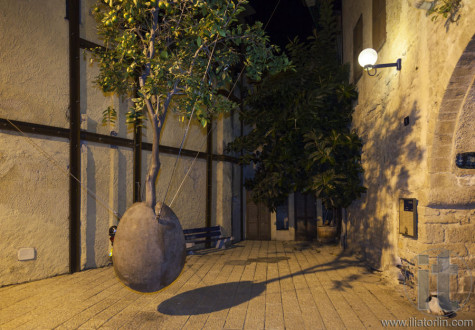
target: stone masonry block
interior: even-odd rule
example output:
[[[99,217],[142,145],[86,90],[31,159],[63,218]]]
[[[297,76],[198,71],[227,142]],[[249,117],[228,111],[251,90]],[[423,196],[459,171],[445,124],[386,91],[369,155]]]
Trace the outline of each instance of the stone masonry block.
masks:
[[[445,98],[444,99],[441,104],[440,109],[442,110],[439,112],[444,113],[458,113],[461,105],[462,103],[462,99],[460,98],[453,99]]]
[[[445,145],[452,144],[453,140],[453,135],[451,134],[438,134],[434,135],[434,145],[440,145],[438,144]]]
[[[436,131],[439,134],[453,134],[456,125],[456,121],[439,121],[437,126]]]
[[[463,287],[459,286],[459,280],[457,276],[450,276],[450,282],[449,284],[451,292],[462,292],[462,288]]]
[[[456,224],[460,222],[453,216],[447,215],[440,215],[438,216],[426,216],[421,222],[421,223],[430,224]]]
[[[456,88],[451,88],[447,89],[444,95],[444,98],[447,98],[453,100],[458,100],[462,101],[466,93],[466,88],[460,88],[454,87]]]
[[[433,181],[431,178],[431,188],[429,192],[429,200],[431,206],[442,205],[461,205],[473,203],[473,198],[470,194],[460,190],[457,186],[456,180],[454,177],[453,181],[442,182],[434,179]],[[438,175],[442,173],[433,174],[433,175]]]
[[[473,72],[471,72],[465,68],[461,67],[456,67],[453,72],[453,74],[448,85],[448,88],[455,88],[459,86],[469,86],[473,79]]]
[[[471,310],[473,310],[473,306],[472,299],[467,300],[468,296],[468,293],[461,291],[464,289],[460,288],[459,292],[455,292],[451,291],[450,296],[451,301],[456,301],[460,303],[460,304],[461,309],[457,312],[467,312]],[[449,324],[451,324],[451,321],[449,321]],[[468,327],[463,327],[466,328]]]
[[[452,188],[453,184],[452,175],[448,174],[444,174],[438,173],[440,174],[432,174],[430,177],[430,182],[431,188]]]
[[[438,144],[440,145],[434,145],[433,147],[432,154],[432,158],[447,158],[451,153],[452,149],[452,145],[444,145]]]
[[[451,162],[449,158],[447,157],[443,157],[445,158],[431,158],[429,161],[429,171],[430,173],[449,172],[449,171],[451,167]]]
[[[444,227],[440,224],[426,224],[420,226],[420,235],[422,242],[429,243],[440,243],[444,242],[445,236],[445,231]]]
[[[447,240],[446,239],[444,243],[440,243],[430,244],[428,245],[428,249],[432,249],[449,250],[452,256],[452,254],[459,257],[464,257],[464,258],[468,256],[469,252],[466,246],[462,243],[453,243],[447,242]]]
[[[463,277],[462,288],[463,292],[471,292],[471,293],[475,292],[475,278],[472,276],[465,276]]]
[[[455,276],[451,276],[449,282],[451,298],[453,301],[456,297],[457,293],[459,294],[463,292],[463,288],[459,284],[459,279]],[[437,277],[435,274],[431,274],[430,277],[429,288],[430,292],[437,292]]]
[[[439,117],[438,119],[442,121],[455,121],[457,119],[458,113],[459,112],[441,112],[440,114],[439,112]]]
[[[459,68],[464,68],[468,71],[469,71],[473,68],[473,64],[475,61],[475,53],[469,52],[465,52],[458,62],[456,67]]]
[[[446,238],[448,242],[453,243],[470,243],[475,242],[475,224],[470,224],[466,225],[456,225],[456,227],[451,227],[447,229],[447,236]]]
[[[467,213],[460,213],[455,215],[455,218],[457,222],[461,225],[466,225],[471,223],[471,220],[474,216],[473,212],[471,213],[465,212]]]
[[[469,257],[465,259],[467,267],[472,271],[475,270],[475,256],[471,255]],[[475,280],[475,274],[472,274],[472,277],[473,275]]]
[[[467,245],[468,251],[470,255],[475,255],[475,241],[474,243],[468,244]],[[472,269],[474,269],[473,267]]]
[[[425,207],[423,213],[426,216],[437,216],[441,214],[440,210],[435,208]],[[420,206],[419,209],[421,208]]]
[[[475,40],[475,36],[473,36],[471,40],[473,41],[471,42],[469,42],[465,49],[466,52],[475,52],[475,42],[472,42]]]

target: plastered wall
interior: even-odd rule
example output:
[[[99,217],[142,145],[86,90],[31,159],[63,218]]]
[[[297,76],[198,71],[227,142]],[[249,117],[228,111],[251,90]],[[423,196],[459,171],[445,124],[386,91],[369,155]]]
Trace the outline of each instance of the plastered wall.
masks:
[[[10,131],[0,130],[0,286],[34,280],[69,272],[69,178],[67,174],[69,163],[69,140],[30,134],[26,136]],[[69,128],[69,43],[65,1],[56,0],[44,1],[19,0],[0,2],[0,42],[7,51],[0,51],[0,117],[39,124]],[[133,149],[83,141],[81,145],[81,179],[82,184],[80,217],[81,225],[81,270],[109,265],[110,244],[108,230],[133,202]],[[173,202],[172,208],[185,228],[203,227],[206,223],[206,160],[181,155],[175,166],[176,156],[161,152],[160,159],[162,165],[157,183],[157,200],[162,201],[167,190],[166,204]],[[93,83],[99,69],[90,60],[89,51],[81,51],[80,74],[80,91],[81,129],[90,132],[133,139],[133,129],[125,124],[125,115],[130,106],[127,101],[99,91]],[[231,236],[233,216],[239,221],[239,205],[232,206],[240,180],[234,165],[221,161],[213,161],[212,224],[222,225],[226,234]],[[161,144],[179,148],[188,122],[180,122],[178,116],[171,111],[162,131]],[[224,116],[215,121],[213,149],[215,153],[223,154],[223,147],[236,132],[229,116]],[[80,37],[100,44],[89,9],[95,1],[81,1],[81,16]],[[190,150],[206,152],[207,130],[193,121],[183,147]],[[102,113],[110,105],[118,111],[117,123],[102,124]],[[36,252],[34,260],[18,261],[17,254],[19,249],[33,247]],[[142,188],[145,179],[151,152],[144,150],[142,154]],[[143,142],[151,142],[151,130],[143,129]]]
[[[68,218],[69,208],[68,200],[69,180],[66,173],[68,164],[68,140],[47,138],[36,135],[30,135],[26,138],[18,133],[0,130],[0,286],[8,284],[33,280],[67,272],[69,268]],[[67,32],[68,22],[64,20],[64,1],[53,0],[39,4],[33,1],[1,1],[0,6],[0,41],[2,48],[0,55],[0,117],[62,127],[68,127],[68,43]],[[17,255],[18,249],[31,247],[36,249],[36,261],[18,261]],[[51,159],[45,159],[45,152]]]
[[[467,69],[475,66],[475,59],[470,44],[475,32],[475,1],[464,0],[457,23],[444,24],[446,19],[440,18],[434,22],[426,15],[426,11],[416,8],[413,1],[387,0],[386,5],[386,40],[378,55],[378,63],[392,63],[401,57],[403,70],[398,71],[393,68],[379,69],[374,78],[365,74],[356,82],[359,95],[353,118],[353,125],[364,142],[362,162],[365,171],[363,181],[368,191],[349,208],[349,237],[350,247],[359,252],[376,267],[388,272],[397,271],[394,266],[399,259],[411,260],[420,252],[433,248],[444,247],[466,258],[472,270],[474,265],[475,241],[474,213],[475,203],[474,170],[462,170],[455,167],[455,154],[461,150],[473,152],[473,86],[474,72]],[[361,13],[363,17],[363,48],[372,47],[372,0],[343,0],[343,25],[344,61],[352,65],[353,29]],[[399,198],[417,198],[417,237],[409,237],[399,234]],[[467,279],[462,278],[456,284],[459,291],[468,291]],[[459,103],[450,102],[451,93],[458,95]],[[409,117],[409,125],[404,125],[404,117]]]
[[[69,96],[67,87],[69,83],[68,50],[68,21],[64,19],[65,13],[65,2],[61,0],[52,0],[39,2],[26,0],[14,1],[5,0],[0,3],[0,44],[2,48],[0,55],[0,117],[62,127],[68,127],[68,108]]]
[[[26,138],[16,133],[0,131],[0,286],[12,283],[29,281],[67,272],[69,268],[69,231],[68,226],[69,200],[68,196],[69,182],[67,173],[68,155],[68,143],[64,140],[55,140],[34,135]],[[18,261],[17,254],[20,248],[36,248],[36,259],[31,261]],[[45,160],[43,152],[54,158],[54,164]]]

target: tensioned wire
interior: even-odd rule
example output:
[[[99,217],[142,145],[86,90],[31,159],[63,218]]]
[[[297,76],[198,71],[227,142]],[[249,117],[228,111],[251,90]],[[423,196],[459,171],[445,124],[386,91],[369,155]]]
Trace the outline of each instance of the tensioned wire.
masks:
[[[193,107],[192,112],[189,119],[188,124],[183,137],[180,147],[179,152],[175,160],[174,167],[172,173],[170,177],[169,183],[166,191],[158,214],[156,219],[159,219],[162,207],[164,205],[177,165],[177,163],[180,157],[184,142],[188,133],[189,127],[196,107]],[[194,165],[197,158],[201,152],[198,151],[186,173],[179,186],[175,194],[170,203],[169,207],[171,207],[175,199],[182,187],[185,181],[191,170]],[[227,98],[232,94],[245,69],[245,66],[243,66],[232,88],[229,92]],[[206,74],[208,68],[214,53],[216,47],[218,36],[213,47],[203,79],[205,78]],[[266,29],[274,14],[281,0],[278,1],[271,14],[265,26],[264,25],[264,30]],[[211,128],[206,135],[204,140],[199,149],[203,147],[209,135],[218,126],[214,126],[214,128]]]
[[[181,143],[178,154],[175,160],[174,166],[166,191],[157,216],[157,220],[159,220],[162,208],[165,202],[175,171],[177,167],[178,160],[179,160],[184,143],[185,139],[186,139],[193,116],[196,106],[196,102],[193,106],[191,114],[183,137]],[[206,70],[202,79],[203,82],[204,80],[207,72],[216,47],[219,36],[220,35],[218,35],[215,40],[213,48],[208,61]]]
[[[109,207],[108,203],[105,202],[101,199],[92,191],[89,188],[85,187],[83,183],[74,175],[70,171],[66,171],[63,167],[56,162],[56,160],[37,144],[29,137],[17,126],[8,119],[6,119],[12,126],[26,138],[28,142],[34,146],[37,150],[55,166],[67,175],[71,176],[75,180],[79,183],[84,192],[91,195],[96,201],[114,215],[118,219],[120,219],[120,214],[116,211]]]
[[[169,207],[171,208],[176,197],[181,189],[195,162],[201,152],[199,151],[198,151],[186,173],[170,203]],[[232,88],[229,92],[227,97],[228,99],[233,92],[245,69],[245,66],[243,66]],[[266,29],[279,5],[281,0],[278,0],[278,1],[267,22],[264,27],[264,31]],[[213,128],[208,131],[203,142],[199,148],[200,149],[203,147],[205,142],[206,142],[209,135],[212,132],[218,127],[214,126]],[[165,203],[165,198],[164,201]]]
[[[67,171],[60,165],[56,161],[53,156],[52,156],[30,138],[16,125],[8,119],[6,119],[20,134],[26,138],[28,142],[32,145],[48,160],[65,174],[71,176],[74,180],[78,182],[82,190],[93,197],[101,205],[115,216],[119,221],[121,217],[119,213],[110,207],[108,203],[105,202],[92,191],[88,188],[75,176],[70,171]],[[177,190],[170,204],[170,208],[173,203],[191,170],[197,158],[201,152],[198,151]],[[177,162],[180,156],[192,117],[193,116],[194,108],[193,108],[188,125],[181,143],[180,150],[177,158],[175,161],[175,165],[172,174],[173,174],[176,168]],[[234,90],[245,69],[244,65],[228,95],[228,99]],[[264,27],[264,31],[266,29],[280,3],[281,0],[279,0]],[[208,136],[218,126],[216,126],[208,131],[200,148],[201,149],[206,141]],[[170,187],[170,182],[167,189]],[[165,201],[164,198],[162,205]],[[214,46],[216,46],[216,42]],[[170,179],[172,179],[172,175]]]

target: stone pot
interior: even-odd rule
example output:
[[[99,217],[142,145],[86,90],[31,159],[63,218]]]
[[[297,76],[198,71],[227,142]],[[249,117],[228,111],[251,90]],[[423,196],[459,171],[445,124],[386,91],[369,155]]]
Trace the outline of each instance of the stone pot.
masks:
[[[317,226],[317,240],[322,243],[332,243],[336,241],[337,237],[337,227],[335,226]]]
[[[171,284],[180,274],[184,266],[186,254],[184,234],[178,218],[168,206],[164,205],[161,211],[159,222],[156,220],[156,216],[152,209],[144,203],[135,203],[125,212],[118,225],[114,241],[113,264],[116,275],[124,284],[134,290],[142,292],[155,292]],[[156,209],[157,215],[161,204],[157,202]]]

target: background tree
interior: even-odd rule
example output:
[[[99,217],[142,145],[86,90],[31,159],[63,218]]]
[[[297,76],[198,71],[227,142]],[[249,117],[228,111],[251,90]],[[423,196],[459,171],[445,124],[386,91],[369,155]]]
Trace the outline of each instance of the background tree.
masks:
[[[246,110],[241,114],[245,124],[252,128],[249,134],[234,140],[228,147],[231,151],[244,151],[241,162],[245,164],[253,164],[255,169],[254,177],[246,181],[246,187],[252,190],[252,196],[255,201],[262,201],[272,210],[287,200],[289,194],[296,191],[302,192],[313,191],[329,205],[345,205],[361,192],[359,176],[362,170],[358,161],[362,144],[356,134],[350,132],[352,109],[351,103],[356,97],[355,86],[348,83],[348,67],[339,63],[335,38],[337,30],[331,1],[325,0],[320,2],[319,29],[305,43],[294,39],[286,48],[295,69],[266,77],[257,87],[256,91],[246,99]],[[338,196],[334,195],[334,190],[338,191]],[[346,190],[353,189],[353,194]]]
[[[334,210],[342,208],[346,208],[366,190],[361,184],[361,180],[360,176],[363,171],[360,161],[361,159],[361,149],[362,145],[361,141],[355,132],[344,131],[338,132],[333,129],[330,135],[324,136],[320,133],[318,136],[314,130],[305,135],[306,144],[305,149],[310,151],[308,173],[310,179],[307,187],[315,193],[316,197],[321,198],[326,210]],[[324,224],[326,220],[326,214],[324,214],[323,220]],[[335,219],[333,216],[333,223]]]
[[[278,49],[270,44],[260,22],[250,26],[238,24],[238,15],[244,10],[245,0],[170,0],[166,1],[122,0],[104,0],[97,3],[93,10],[97,23],[98,32],[104,43],[104,47],[94,49],[94,59],[99,63],[100,73],[96,81],[104,92],[113,92],[121,96],[132,99],[133,107],[127,114],[127,123],[140,123],[143,118],[148,117],[153,134],[153,144],[151,164],[145,181],[146,189],[146,204],[155,210],[156,198],[155,186],[160,166],[159,153],[159,145],[160,133],[169,111],[176,111],[184,118],[196,117],[204,127],[215,113],[228,111],[235,106],[230,100],[218,94],[218,90],[229,88],[236,77],[234,67],[239,63],[244,62],[247,76],[258,81],[264,72],[278,72],[290,64],[284,55],[276,55]],[[114,118],[114,110],[110,108],[104,112],[104,118]],[[240,49],[246,50],[244,54],[240,54]]]

